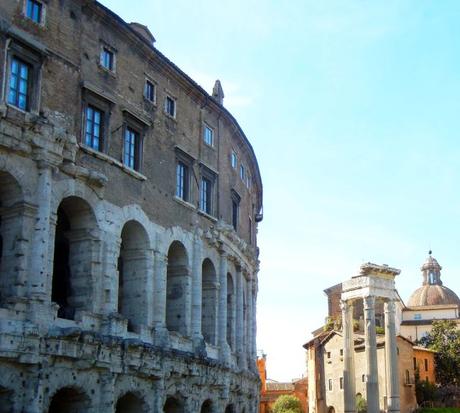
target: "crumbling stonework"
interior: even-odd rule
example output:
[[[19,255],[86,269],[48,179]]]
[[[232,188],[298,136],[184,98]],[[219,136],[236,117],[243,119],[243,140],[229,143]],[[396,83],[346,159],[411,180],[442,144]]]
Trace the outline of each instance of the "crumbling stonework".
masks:
[[[262,218],[262,183],[253,149],[236,121],[224,107],[222,87],[218,81],[211,97],[153,46],[154,38],[144,25],[128,24],[94,0],[32,1],[40,12],[38,21],[28,10],[28,0],[5,0],[0,3],[0,271],[0,412],[188,412],[256,413],[260,383],[256,368],[255,315],[258,267],[257,224]]]

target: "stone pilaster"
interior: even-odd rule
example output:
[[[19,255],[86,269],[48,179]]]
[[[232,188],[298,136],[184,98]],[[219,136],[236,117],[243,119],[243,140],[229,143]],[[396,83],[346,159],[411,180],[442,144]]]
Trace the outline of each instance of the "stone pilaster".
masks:
[[[36,218],[36,222],[32,239],[32,243],[30,268],[31,268],[29,280],[29,296],[33,299],[47,301],[51,301],[52,266],[54,247],[54,228],[52,228],[50,220],[52,215],[51,207],[52,189],[52,170],[49,164],[41,161],[37,163],[38,169],[36,200],[38,207]]]
[[[344,369],[343,373],[344,383],[344,413],[356,413],[356,403],[355,399],[356,389],[355,379],[354,356],[353,318],[353,304],[347,301],[341,301],[342,315],[342,323],[343,339],[344,343],[343,348]]]
[[[244,315],[243,286],[243,276],[242,271],[240,266],[236,266],[236,329],[235,333],[236,339],[236,350],[239,368],[246,369],[246,359],[244,355]]]
[[[366,296],[364,300],[365,336],[365,345],[367,368],[367,376],[366,387],[368,411],[377,413],[380,411],[379,404],[378,370],[377,355],[376,329],[375,320],[375,296]]]
[[[253,320],[254,316],[253,312],[254,310],[253,303],[252,284],[252,280],[248,279],[246,283],[247,312],[246,329],[247,333],[246,348],[245,350],[248,362],[248,367],[253,370],[255,370],[255,359],[253,359],[252,351],[254,335],[253,337]]]
[[[166,321],[166,296],[167,274],[167,256],[155,249],[154,254],[154,271],[153,278],[154,276],[153,301],[153,322],[155,334],[154,342],[158,345],[162,345],[167,336]]]
[[[220,351],[220,359],[224,362],[229,362],[230,349],[227,340],[227,268],[228,270],[227,253],[221,249],[220,253],[219,272],[219,281],[220,285],[218,311],[218,343]]]
[[[202,325],[202,240],[197,236],[195,236],[193,246],[192,282],[191,291],[191,330],[193,339],[196,347],[199,346],[203,346]]]
[[[386,376],[387,382],[387,413],[400,413],[399,375],[398,360],[396,339],[395,316],[395,303],[392,299],[384,303],[385,325],[385,352],[387,363],[387,372]]]

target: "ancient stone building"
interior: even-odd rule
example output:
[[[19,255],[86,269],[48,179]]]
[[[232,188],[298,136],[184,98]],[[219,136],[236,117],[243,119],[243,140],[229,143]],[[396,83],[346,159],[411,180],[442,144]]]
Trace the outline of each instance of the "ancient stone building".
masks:
[[[258,265],[257,224],[262,218],[262,183],[254,151],[237,122],[223,105],[224,94],[218,80],[211,96],[154,47],[155,39],[144,25],[128,23],[94,0],[1,0],[0,7],[0,412],[143,412],[192,413],[197,412],[256,413],[260,385],[256,367],[255,316]]]

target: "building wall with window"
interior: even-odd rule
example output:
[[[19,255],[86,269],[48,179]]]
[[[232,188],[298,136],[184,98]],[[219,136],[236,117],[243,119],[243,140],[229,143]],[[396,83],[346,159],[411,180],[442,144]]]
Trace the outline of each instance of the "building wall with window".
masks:
[[[262,219],[262,183],[254,151],[237,122],[223,105],[223,89],[218,80],[210,95],[154,47],[155,39],[144,25],[127,23],[96,1],[8,0],[0,2],[0,322],[0,405],[12,411],[37,412],[122,412],[127,411],[256,413],[259,395],[255,339],[258,260],[257,225]]]
[[[330,331],[322,334],[312,339],[304,346],[307,350],[308,392],[308,404],[310,413],[327,413],[333,411],[339,413],[344,413],[343,376],[343,337],[339,331]],[[401,413],[408,413],[414,411],[417,406],[415,395],[415,372],[413,362],[414,353],[413,344],[401,336],[397,336]],[[363,336],[355,334],[355,351],[354,355],[356,395],[366,398],[366,359]],[[384,335],[378,335],[377,344],[379,395],[381,410],[385,411],[386,401],[386,372]]]
[[[414,356],[413,361],[415,370],[418,374],[421,381],[425,381],[429,382],[433,384],[436,383],[435,362],[435,352],[424,347],[414,346]]]

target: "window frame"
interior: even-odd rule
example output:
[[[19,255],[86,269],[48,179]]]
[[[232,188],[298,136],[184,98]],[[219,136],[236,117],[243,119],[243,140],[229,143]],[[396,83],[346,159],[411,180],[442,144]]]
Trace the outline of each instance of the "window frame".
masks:
[[[113,74],[117,73],[116,72],[116,51],[114,48],[107,44],[103,43],[101,45],[99,59],[99,66],[104,70]],[[111,55],[111,63],[110,67],[105,66],[105,61],[104,59],[105,53]]]
[[[213,128],[206,123],[204,123],[203,128],[203,142],[209,147],[214,147],[214,140],[215,142],[214,135],[214,128]],[[210,142],[207,141],[208,137],[207,132],[208,130],[210,133]]]
[[[168,93],[165,97],[164,104],[164,113],[169,117],[173,119],[176,119],[177,111],[177,99],[173,97],[169,94]],[[170,113],[168,109],[168,101],[171,101],[173,104],[173,114]]]
[[[176,154],[175,169],[175,189],[174,191],[175,197],[179,199],[184,202],[190,203],[192,199],[192,190],[191,179],[193,172],[193,167],[194,159],[189,155],[177,147],[175,149]],[[185,185],[187,192],[185,197],[181,197],[178,193],[178,178],[177,169],[180,164],[186,167],[187,175],[184,179]]]
[[[240,164],[240,172],[239,170],[240,177],[244,184],[245,184],[246,174],[246,170],[244,164]]]
[[[142,172],[143,160],[143,149],[144,143],[145,127],[140,123],[133,118],[132,119],[126,111],[125,113],[125,118],[123,123],[122,134],[122,163],[125,167],[140,173]],[[128,132],[134,133],[134,136],[138,138],[134,143],[134,152],[133,156],[134,160],[134,164],[132,166],[128,163],[126,163],[126,137]]]
[[[43,62],[43,53],[29,47],[25,44],[14,39],[11,39],[6,58],[6,66],[5,81],[3,91],[3,102],[8,106],[22,112],[38,114],[40,107],[41,73]],[[27,83],[27,104],[25,109],[9,101],[12,71],[12,63],[15,59],[29,66],[29,71]]]
[[[108,153],[110,143],[109,140],[109,130],[111,111],[114,103],[110,101],[102,96],[83,86],[82,91],[82,121],[80,137],[80,143],[85,147],[103,153]],[[102,125],[99,138],[100,142],[99,149],[95,149],[95,148],[86,144],[86,133],[87,109],[89,105],[103,113],[102,120]]]
[[[210,216],[214,216],[217,214],[216,201],[216,190],[215,190],[217,179],[217,174],[207,167],[201,163],[200,168],[199,201],[199,210],[204,213]],[[208,201],[209,205],[207,208],[203,208],[203,182],[206,181],[210,183],[209,193],[207,193],[206,198]]]
[[[145,78],[143,98],[146,100],[150,103],[155,105],[156,104],[157,84],[151,79],[147,77]],[[152,93],[153,95],[151,100],[150,98],[147,92],[148,92],[148,86],[151,85],[153,91]]]
[[[232,207],[231,214],[232,212],[231,219],[232,226],[236,232],[238,229],[240,222],[240,206],[241,198],[239,194],[234,190],[232,188],[231,193],[231,199]]]
[[[230,157],[230,163],[232,168],[236,170],[238,165],[238,157],[236,151],[235,151],[232,149]]]
[[[23,7],[23,14],[25,18],[29,21],[30,21],[39,26],[44,26],[46,13],[46,4],[43,2],[39,0],[24,0]],[[33,18],[34,17],[29,15],[29,8],[28,6],[30,2],[33,6],[37,4],[40,8],[39,15],[39,19],[38,21]]]

